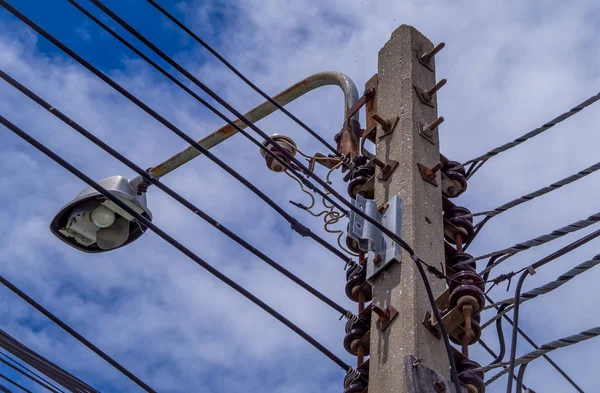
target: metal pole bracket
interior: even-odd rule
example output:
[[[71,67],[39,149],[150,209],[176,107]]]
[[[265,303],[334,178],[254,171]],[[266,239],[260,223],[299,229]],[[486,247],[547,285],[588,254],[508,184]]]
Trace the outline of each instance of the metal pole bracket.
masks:
[[[358,242],[359,249],[368,252],[367,263],[367,280],[370,284],[373,278],[389,264],[395,261],[400,263],[402,248],[390,238],[384,234],[372,224],[356,214],[357,213],[351,211],[348,235]],[[384,212],[380,213],[375,201],[370,199],[366,199],[359,194],[353,204],[370,217],[397,235],[401,237],[402,211],[402,200],[397,196],[395,196],[387,202],[387,207]]]

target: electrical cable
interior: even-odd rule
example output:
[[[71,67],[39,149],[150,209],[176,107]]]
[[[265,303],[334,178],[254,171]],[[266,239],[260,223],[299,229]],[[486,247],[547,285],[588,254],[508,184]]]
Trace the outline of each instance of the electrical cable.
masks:
[[[520,299],[523,284],[528,275],[533,275],[537,269],[578,248],[579,247],[600,236],[600,230],[597,230],[589,234],[545,257],[526,268],[525,269],[519,279],[515,291],[515,299]],[[509,367],[508,370],[509,376],[506,393],[511,393],[512,389],[512,376],[514,375],[517,341],[517,331],[519,320],[520,303],[518,300],[515,304],[513,314],[513,328],[511,342],[511,347]],[[542,346],[537,352],[543,350],[544,346]],[[600,334],[600,328],[598,328],[598,334]],[[540,356],[544,354],[543,352]]]
[[[496,358],[500,355],[498,355],[481,339],[479,339],[478,342],[492,357]],[[523,387],[525,387],[525,389],[529,389],[529,393],[536,393],[533,389],[529,388],[523,384]],[[514,377],[515,381],[518,381],[517,377]]]
[[[600,92],[584,101],[575,107],[564,113],[540,127],[533,130],[518,138],[511,142],[505,144],[494,149],[483,155],[470,160],[464,163],[463,166],[471,165],[467,173],[467,178],[470,178],[476,172],[491,158],[502,152],[506,151],[544,132],[579,112],[599,100],[600,100]]]
[[[59,384],[63,386],[73,393],[100,393],[100,392],[55,364],[24,345],[14,338],[5,332],[0,330],[0,346],[7,351],[27,363],[52,379]]]
[[[475,261],[491,257],[500,257],[493,264],[489,264],[480,274],[485,274],[504,261],[520,252],[542,245],[574,232],[584,229],[600,221],[600,213],[596,213],[586,219],[575,222],[561,228],[555,230],[548,234],[543,235],[524,242],[519,243],[511,247],[490,253],[474,258],[469,261]]]
[[[165,232],[146,218],[135,211],[127,204],[101,186],[27,133],[0,115],[0,123],[8,129],[64,168],[69,172],[97,191],[132,216],[143,225],[150,229],[156,234],[206,270],[214,276],[248,299],[296,333],[347,372],[353,369],[309,335],[282,315],[208,263]]]
[[[120,86],[80,57],[74,57],[75,53],[51,36],[43,36],[52,42],[62,50],[120,93],[184,140],[204,154],[208,158],[251,191],[291,224],[292,228],[303,237],[309,237],[342,260],[348,265],[353,265],[352,259],[306,227],[250,182],[190,137],[178,129]],[[162,74],[197,100],[203,104],[210,105],[192,90],[116,33],[105,24],[76,2],[69,0],[69,2],[81,12],[151,65]],[[231,125],[237,127],[234,123],[225,117],[222,118]],[[32,28],[42,34],[37,28]]]
[[[286,109],[253,83],[212,47],[203,40],[184,24],[156,2],[153,0],[147,0],[150,4],[184,31],[193,39],[201,45],[207,50],[249,86],[286,115],[303,128],[310,134],[325,146],[337,157],[342,157],[341,153],[339,152],[318,134]]]
[[[560,287],[575,277],[584,273],[600,263],[600,253],[590,260],[586,261],[563,274],[555,280],[528,291],[522,294],[519,299],[520,304],[537,297],[548,293]],[[508,307],[515,303],[515,298],[513,297],[496,302],[485,307],[485,309],[493,308],[501,305],[506,306],[503,311],[499,313],[481,326],[482,330],[493,322],[498,320],[505,314],[511,311],[514,307]]]
[[[547,355],[543,355],[544,359],[562,376],[572,385],[574,389],[581,393],[585,393],[572,378],[557,364]],[[497,330],[499,342],[502,355],[498,354],[499,361],[495,361],[490,364],[496,364],[500,362],[504,357],[506,348],[505,345],[504,336],[502,330],[502,326],[497,324]],[[517,330],[519,334],[526,341],[535,349],[539,349],[539,347],[519,326]],[[503,318],[509,322],[509,324],[513,325],[513,320],[507,315],[503,315]],[[485,296],[488,302],[493,303],[495,302],[486,294]]]
[[[2,374],[0,374],[0,378],[4,379],[5,380],[18,388],[23,391],[29,393],[33,393],[33,392],[21,385],[15,381],[9,378]],[[12,393],[2,386],[0,385],[0,390],[2,390],[1,388],[3,388],[10,393]]]
[[[51,392],[56,393],[62,392],[62,390],[58,390],[38,379],[33,377],[32,376],[3,359],[0,359],[0,362],[6,365],[27,378],[33,381],[47,390]]]
[[[9,361],[13,363],[13,366],[17,366],[24,370],[31,375],[32,375],[61,393],[66,393],[63,391],[58,387],[54,385],[49,381],[29,368],[7,354],[0,351],[0,356],[2,356],[8,360]]]
[[[516,391],[516,393],[524,393],[522,392],[523,386],[523,381],[525,372],[528,365],[529,364],[522,364],[519,369],[517,380]]]
[[[254,255],[269,265],[320,300],[344,316],[349,318],[352,313],[335,302],[317,290],[250,244],[169,187],[162,183],[157,179],[149,175],[148,173],[73,120],[60,111],[56,106],[50,104],[0,69],[0,77],[19,91],[65,123],[77,132],[125,165],[156,186],[172,198],[230,238]]]
[[[543,345],[537,350],[530,352],[515,360],[515,365],[519,365],[528,364],[546,354],[555,350],[577,344],[590,339],[600,336],[600,327],[595,327],[576,334],[559,339]],[[502,363],[475,369],[477,371],[483,371],[487,372],[496,368],[508,366],[508,362]],[[488,385],[509,372],[507,368],[486,381],[486,385]]]
[[[0,283],[6,287],[54,323],[91,350],[116,369],[147,392],[151,393],[155,393],[157,392],[145,383],[111,357],[105,353],[53,314],[42,306],[21,290],[5,278],[0,275]]]
[[[466,218],[484,215],[490,218],[494,217],[515,207],[556,190],[564,186],[572,183],[588,175],[600,170],[600,162],[595,164],[572,175],[552,184],[513,200],[502,205],[492,210],[463,216]],[[481,223],[476,225],[480,227]]]

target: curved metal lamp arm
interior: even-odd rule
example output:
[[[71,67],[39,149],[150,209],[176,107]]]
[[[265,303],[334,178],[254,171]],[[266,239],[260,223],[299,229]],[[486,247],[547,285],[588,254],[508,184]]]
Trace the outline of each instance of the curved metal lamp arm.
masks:
[[[359,99],[358,91],[354,83],[349,77],[342,73],[338,72],[322,72],[310,76],[302,80],[271,98],[283,106],[311,91],[324,86],[333,85],[339,86],[343,90],[345,100],[344,119],[347,119],[348,112]],[[150,175],[159,178],[167,174],[201,154],[198,150],[190,146],[162,163],[152,168],[148,171]],[[230,125],[225,125],[216,131],[201,139],[198,143],[204,148],[209,149],[224,141],[237,133],[237,130]],[[252,122],[256,122],[276,111],[276,107],[268,101],[265,101],[243,115]],[[248,126],[242,121],[237,119],[233,122],[241,128],[245,128]],[[358,112],[351,117],[358,122]]]

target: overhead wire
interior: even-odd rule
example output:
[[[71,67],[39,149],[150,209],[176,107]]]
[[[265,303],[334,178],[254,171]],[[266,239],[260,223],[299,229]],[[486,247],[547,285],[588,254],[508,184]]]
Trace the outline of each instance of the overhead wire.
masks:
[[[5,360],[0,358],[0,362],[4,364],[20,374],[24,376],[39,385],[43,387],[47,390],[54,393],[60,393],[60,392],[64,393],[63,391],[48,383],[40,378],[35,373],[35,376],[32,376],[33,372],[27,369],[30,373],[26,372]],[[26,369],[23,365],[22,367]]]
[[[470,218],[480,216],[485,216],[484,219],[479,222],[475,225],[475,231],[469,242],[465,247],[465,250],[472,243],[486,223],[492,218],[526,202],[529,202],[539,197],[549,193],[585,177],[599,170],[600,170],[600,162],[599,162],[591,166],[552,184],[508,202],[492,210],[461,216],[465,218]]]
[[[99,391],[60,367],[51,361],[45,358],[29,348],[5,332],[0,329],[0,347],[9,352],[18,358],[27,363],[59,384],[63,386],[73,393],[99,393]]]
[[[472,177],[489,159],[518,145],[544,132],[565,120],[578,113],[585,108],[600,100],[600,93],[592,96],[573,108],[541,126],[527,133],[511,142],[507,143],[496,148],[483,155],[472,159],[464,163],[463,166],[471,165],[467,172],[467,178]]]
[[[32,391],[26,388],[12,379],[0,373],[0,378],[3,379],[23,391],[29,393],[33,393]],[[0,386],[0,390],[4,391],[5,392],[12,393],[8,389],[1,385]]]
[[[297,117],[291,113],[270,96],[253,83],[211,46],[203,40],[184,24],[156,2],[153,0],[147,0],[152,6],[165,16],[189,35],[190,37],[201,45],[244,82],[269,102],[299,125],[326,147],[337,157],[342,157],[341,153],[317,133],[309,127]]]
[[[179,251],[206,270],[215,277],[242,295],[265,311],[270,315],[289,328],[347,372],[353,368],[326,348],[307,333],[250,292],[222,273],[165,232],[145,217],[139,214],[127,204],[104,188],[33,137],[0,115],[0,123],[12,132],[68,171],[114,203]]]
[[[208,158],[260,198],[288,222],[294,230],[304,237],[308,237],[312,239],[342,260],[347,264],[353,264],[352,259],[306,227],[253,184],[232,168],[171,123],[100,71],[63,44],[37,26],[35,27],[26,21],[21,19],[36,31],[77,61],[83,66],[158,121],[202,153]],[[69,0],[73,6],[147,62],[162,74],[201,103],[210,105],[192,90],[143,53],[84,8],[76,2]],[[221,118],[234,127],[239,127],[225,116]]]
[[[580,220],[555,230],[548,234],[542,235],[524,242],[518,243],[511,247],[496,251],[473,258],[471,261],[475,261],[491,257],[494,258],[494,262],[488,265],[480,274],[485,274],[509,258],[525,250],[545,244],[562,237],[568,234],[573,233],[586,228],[596,223],[600,222],[600,213],[597,213],[583,220]]]
[[[576,390],[580,393],[584,393],[582,388],[552,359],[547,355],[543,355],[543,358]],[[494,360],[491,364],[501,363],[506,353],[506,347],[502,328],[501,319],[496,321],[496,325],[500,349],[499,352]],[[523,331],[521,327],[517,327],[518,334],[535,349],[539,349],[539,345],[527,334]],[[512,320],[508,315],[504,314],[502,317],[511,325],[514,325]],[[486,294],[485,296],[488,302],[493,303],[495,302]],[[502,306],[496,308],[497,311],[501,310]]]
[[[0,356],[2,356],[7,359],[15,365],[19,367],[40,380],[49,385],[53,388],[57,390],[61,393],[64,393],[60,388],[54,385],[49,381],[31,369],[12,357],[1,351],[0,352]]]
[[[496,358],[500,355],[498,355],[481,339],[479,339],[478,342],[492,357]],[[524,384],[523,386],[527,389],[529,389],[529,392],[532,393],[536,393],[533,389],[529,388],[527,388]],[[517,382],[518,384],[518,380],[516,376],[514,378]]]
[[[577,276],[582,274],[588,271],[592,268],[600,264],[600,253],[591,259],[580,264],[566,272],[555,280],[521,294],[518,301],[522,304],[527,301],[551,292],[557,289]],[[497,307],[502,305],[506,308],[481,326],[482,329],[488,326],[495,321],[501,318],[505,314],[513,310],[512,306],[517,300],[513,297],[496,302],[485,307],[487,309]]]
[[[227,236],[248,251],[266,263],[330,307],[344,316],[350,318],[352,313],[329,298],[301,279],[233,232],[221,223],[157,179],[151,176],[145,171],[123,155],[97,137],[85,128],[59,110],[56,106],[49,103],[6,73],[0,69],[0,78],[5,81],[70,127],[87,139],[119,161],[124,164],[171,197],[196,215]]]
[[[517,330],[519,323],[520,302],[519,301],[524,281],[529,275],[533,275],[537,269],[578,248],[584,245],[600,236],[600,230],[597,230],[577,240],[532,264],[525,268],[524,269],[517,283],[514,296],[516,300],[513,313],[513,328],[511,340],[511,348],[509,366],[508,370],[509,376],[506,393],[512,393],[512,376],[514,376],[517,341]],[[542,346],[540,350],[544,347]]]
[[[600,336],[600,327],[596,327],[556,340],[543,345],[538,349],[530,352],[520,357],[514,362],[515,366],[520,365],[528,364],[546,354],[558,349],[574,345],[593,338]],[[497,364],[483,367],[475,370],[487,372],[491,370],[509,365],[508,361]],[[492,377],[486,382],[487,386],[509,372],[509,369],[505,369]]]
[[[127,369],[88,340],[32,298],[4,277],[0,275],[0,283],[10,290],[58,326],[85,346],[143,389],[149,393],[157,393],[157,392]]]
[[[550,185],[542,188],[506,203],[492,210],[473,214],[464,215],[465,218],[469,217],[484,216],[492,218],[526,202],[530,202],[534,199],[549,193],[583,178],[599,170],[600,170],[600,162],[593,165]]]

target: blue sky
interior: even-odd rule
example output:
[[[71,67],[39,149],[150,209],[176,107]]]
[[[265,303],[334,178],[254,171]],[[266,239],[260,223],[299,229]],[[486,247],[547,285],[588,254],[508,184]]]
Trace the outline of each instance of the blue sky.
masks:
[[[600,55],[596,50],[598,5],[594,1],[527,3],[521,2],[363,1],[308,1],[246,0],[238,2],[161,2],[271,95],[307,76],[327,69],[347,73],[360,89],[377,70],[377,52],[400,23],[413,24],[433,41],[448,43],[437,59],[438,77],[449,79],[438,97],[441,115],[447,120],[441,128],[442,153],[462,162],[536,127],[598,91]],[[239,392],[258,389],[275,392],[341,392],[343,372],[294,334],[150,233],[124,249],[93,256],[68,249],[46,229],[55,212],[84,187],[80,182],[5,130],[0,133],[0,192],[1,274],[15,283],[160,392]],[[185,143],[8,14],[0,9],[0,67],[143,167],[153,166],[185,147]],[[290,232],[285,221],[203,156],[163,179],[169,185],[337,302],[353,308],[343,293],[344,277],[341,263],[313,243]],[[243,284],[350,363],[342,345],[344,323],[330,310],[303,292],[154,188],[147,195],[156,223],[215,266]],[[151,69],[63,0],[20,0],[13,5],[198,140],[223,123]],[[596,128],[598,108],[592,107],[548,133],[491,161],[470,181],[468,193],[457,201],[475,211],[484,211],[596,163],[599,138]],[[0,316],[0,328],[104,392],[132,392],[140,389],[7,291],[0,288],[4,311]],[[475,255],[512,245],[597,212],[598,176],[594,174],[574,185],[499,216],[487,225],[472,251]],[[263,100],[143,1],[109,1],[105,3],[243,112]],[[95,179],[133,173],[2,82],[0,113],[47,144]],[[600,276],[594,270],[553,294],[526,303],[521,324],[540,344],[597,325],[596,295],[591,289]],[[255,146],[237,135],[214,151],[319,234],[319,223],[286,203],[289,199],[300,200],[304,197],[290,179],[268,172]],[[335,87],[315,91],[290,105],[289,109],[321,134],[332,137],[342,122],[343,97]],[[598,367],[599,342],[591,341],[584,345],[562,350],[552,357],[587,391],[597,391],[600,386],[590,370]],[[526,289],[542,284],[597,253],[597,241],[543,269],[527,281]],[[279,113],[258,123],[266,132],[291,134],[304,152],[325,152],[311,137]],[[526,382],[538,391],[574,391],[551,369],[540,360],[529,367]],[[497,274],[524,266],[578,237],[572,236],[511,259]],[[472,357],[484,364],[491,359],[476,347]],[[486,330],[484,337],[493,348],[497,346],[493,332]],[[507,297],[503,289],[494,289],[493,298]],[[342,192],[346,186],[335,176],[334,183]],[[101,16],[88,0],[80,3]],[[489,391],[502,391],[502,381]],[[531,350],[522,343],[519,354]],[[30,382],[14,377],[33,390]]]

